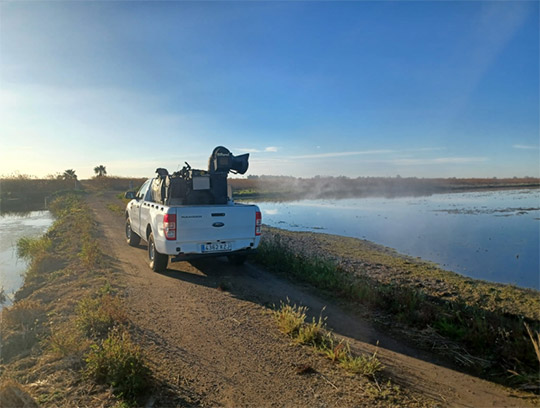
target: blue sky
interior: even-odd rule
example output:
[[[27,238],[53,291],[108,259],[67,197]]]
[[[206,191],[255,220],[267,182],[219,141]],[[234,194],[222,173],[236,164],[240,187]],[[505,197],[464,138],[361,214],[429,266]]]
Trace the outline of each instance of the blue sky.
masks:
[[[205,168],[209,154],[217,144],[226,146],[236,154],[251,152],[249,173],[310,177],[315,175],[451,177],[488,177],[539,176],[539,2],[383,2],[0,2],[0,174],[22,173],[42,176],[74,168],[81,179],[92,176],[95,165],[104,164],[110,174],[126,176],[151,176],[157,166],[175,170],[185,161],[198,168]]]

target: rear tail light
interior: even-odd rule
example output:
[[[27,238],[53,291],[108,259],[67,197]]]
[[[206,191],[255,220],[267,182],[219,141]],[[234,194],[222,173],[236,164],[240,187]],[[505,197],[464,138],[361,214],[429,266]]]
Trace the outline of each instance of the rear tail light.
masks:
[[[163,220],[163,226],[164,234],[167,240],[176,240],[176,214],[165,214]]]
[[[255,233],[256,237],[257,236],[261,235],[262,219],[262,217],[261,212],[257,211],[256,214]]]

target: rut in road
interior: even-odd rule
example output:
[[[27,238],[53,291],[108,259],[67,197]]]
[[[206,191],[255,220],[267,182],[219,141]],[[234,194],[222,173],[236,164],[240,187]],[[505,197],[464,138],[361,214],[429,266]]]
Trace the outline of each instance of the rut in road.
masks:
[[[164,385],[163,394],[156,397],[159,404],[219,406],[387,406],[391,401],[377,395],[378,385],[363,377],[349,375],[341,368],[308,348],[291,345],[289,339],[279,333],[267,307],[288,297],[294,303],[306,305],[317,315],[324,305],[333,331],[348,340],[355,351],[373,353],[379,340],[378,356],[386,367],[385,372],[402,389],[394,402],[413,406],[434,405],[465,407],[504,406],[525,406],[526,400],[513,397],[512,391],[480,379],[434,364],[434,359],[425,353],[410,348],[377,330],[367,321],[314,294],[310,290],[277,277],[253,265],[233,266],[219,259],[170,264],[166,272],[160,274],[152,272],[147,265],[146,245],[142,244],[137,248],[129,247],[124,240],[124,217],[105,208],[107,203],[118,202],[111,193],[98,197],[92,194],[88,199],[103,233],[103,247],[117,262],[126,290],[126,306],[128,314],[139,331],[138,338],[147,353],[156,376]],[[299,375],[299,367],[313,367],[313,374]]]

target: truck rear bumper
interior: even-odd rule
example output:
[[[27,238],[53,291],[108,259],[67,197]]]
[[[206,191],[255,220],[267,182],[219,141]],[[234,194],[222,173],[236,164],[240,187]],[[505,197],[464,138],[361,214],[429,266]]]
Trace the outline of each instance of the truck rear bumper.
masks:
[[[247,248],[241,250],[224,252],[198,253],[192,253],[180,254],[170,257],[171,262],[178,262],[204,258],[215,257],[229,256],[236,255],[247,255],[256,253],[256,249]]]

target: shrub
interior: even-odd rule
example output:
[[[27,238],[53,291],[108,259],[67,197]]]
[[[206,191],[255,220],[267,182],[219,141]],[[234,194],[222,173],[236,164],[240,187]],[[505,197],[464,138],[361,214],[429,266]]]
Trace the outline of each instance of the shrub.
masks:
[[[144,392],[148,385],[149,375],[149,369],[144,363],[141,349],[131,341],[129,334],[125,331],[116,329],[110,332],[106,340],[100,345],[93,345],[85,360],[87,366],[85,371],[86,375],[94,379],[99,383],[103,383],[113,387],[115,394],[127,399],[132,400]]]
[[[89,297],[84,298],[77,304],[76,311],[77,315],[76,322],[76,326],[87,336],[94,338],[104,337],[110,329],[118,323],[123,324],[126,320],[125,313],[118,299],[108,294],[103,295],[95,298]]]

